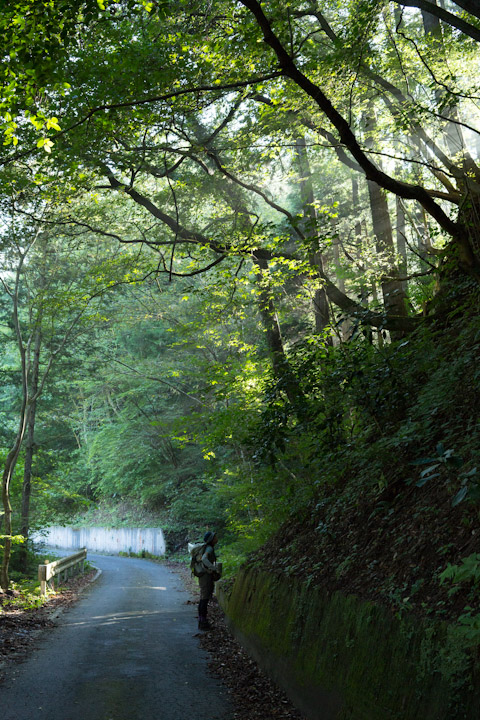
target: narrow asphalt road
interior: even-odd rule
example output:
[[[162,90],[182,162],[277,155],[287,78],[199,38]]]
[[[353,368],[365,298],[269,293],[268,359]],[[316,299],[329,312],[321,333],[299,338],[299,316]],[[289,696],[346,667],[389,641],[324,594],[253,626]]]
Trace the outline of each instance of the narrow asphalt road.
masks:
[[[89,555],[90,559],[103,573],[81,597],[77,604],[61,616],[58,626],[42,637],[37,648],[25,663],[12,665],[5,681],[0,687],[0,714],[3,720],[32,720],[43,717],[53,720],[231,720],[233,713],[226,691],[207,671],[208,656],[197,645],[195,607],[186,603],[189,597],[177,576],[162,565],[142,559]]]

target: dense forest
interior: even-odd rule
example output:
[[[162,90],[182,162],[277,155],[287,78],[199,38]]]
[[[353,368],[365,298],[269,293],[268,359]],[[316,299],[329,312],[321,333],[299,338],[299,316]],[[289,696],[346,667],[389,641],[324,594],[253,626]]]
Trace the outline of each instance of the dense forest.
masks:
[[[0,294],[1,338],[2,590],[24,577],[31,533],[55,522],[158,523],[175,551],[206,527],[216,528],[230,573],[248,556],[273,569],[383,601],[395,610],[452,616],[478,642],[480,617],[475,590],[480,577],[478,440],[480,241],[480,8],[474,0],[188,0],[83,0],[15,0],[2,11],[0,204],[2,268]]]

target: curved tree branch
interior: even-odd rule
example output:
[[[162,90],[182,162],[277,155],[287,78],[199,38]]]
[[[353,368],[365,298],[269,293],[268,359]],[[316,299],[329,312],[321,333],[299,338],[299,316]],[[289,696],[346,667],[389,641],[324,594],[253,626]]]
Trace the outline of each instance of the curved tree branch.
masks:
[[[76,128],[86,123],[97,114],[107,111],[140,106],[173,99],[187,95],[197,95],[208,92],[220,92],[247,87],[276,78],[281,77],[283,73],[279,71],[273,71],[272,73],[243,81],[214,85],[200,85],[197,87],[189,87],[153,96],[142,98],[138,98],[118,103],[109,103],[100,105],[92,108],[76,121],[66,128],[55,133],[55,140],[66,135]],[[0,166],[2,166],[29,156],[33,154],[41,153],[44,151],[36,146],[32,146],[26,150],[13,153],[10,155],[0,159]]]
[[[469,23],[430,1],[426,0],[389,0],[403,6],[416,7],[421,10],[437,17],[446,23],[458,29],[464,34],[469,36],[480,43],[480,30]],[[477,17],[479,17],[479,11],[477,6]],[[456,4],[462,5],[461,2]],[[474,3],[466,3],[472,5]]]
[[[341,142],[345,145],[366,174],[367,178],[387,190],[400,197],[417,200],[448,234],[457,239],[466,232],[460,223],[452,220],[422,186],[409,184],[395,179],[388,175],[371,162],[362,149],[344,117],[339,112],[319,87],[315,84],[300,71],[275,34],[270,23],[257,0],[240,0],[243,5],[252,12],[263,34],[264,40],[274,51],[286,77],[291,78],[307,95],[313,99],[339,133]]]

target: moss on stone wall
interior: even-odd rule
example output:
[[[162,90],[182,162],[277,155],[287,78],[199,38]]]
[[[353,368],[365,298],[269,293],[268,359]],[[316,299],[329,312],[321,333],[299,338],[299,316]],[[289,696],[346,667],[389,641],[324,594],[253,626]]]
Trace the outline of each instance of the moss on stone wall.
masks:
[[[444,720],[476,720],[480,717],[479,676],[473,653],[452,626],[422,622],[412,617],[394,617],[384,608],[353,596],[329,595],[290,578],[280,577],[254,569],[241,571],[228,595],[219,588],[218,594],[233,631],[257,660],[288,693],[301,710],[312,720]]]

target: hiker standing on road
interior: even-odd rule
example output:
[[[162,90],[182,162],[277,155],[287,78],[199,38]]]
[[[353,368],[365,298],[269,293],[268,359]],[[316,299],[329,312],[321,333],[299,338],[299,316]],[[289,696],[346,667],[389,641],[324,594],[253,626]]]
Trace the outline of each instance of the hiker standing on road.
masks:
[[[201,561],[205,571],[198,578],[200,590],[200,599],[198,609],[198,628],[202,630],[208,630],[211,626],[207,619],[208,607],[208,603],[213,594],[214,588],[214,583],[218,576],[216,565],[216,556],[214,548],[218,541],[216,533],[212,531],[207,531],[204,537],[205,546]]]

